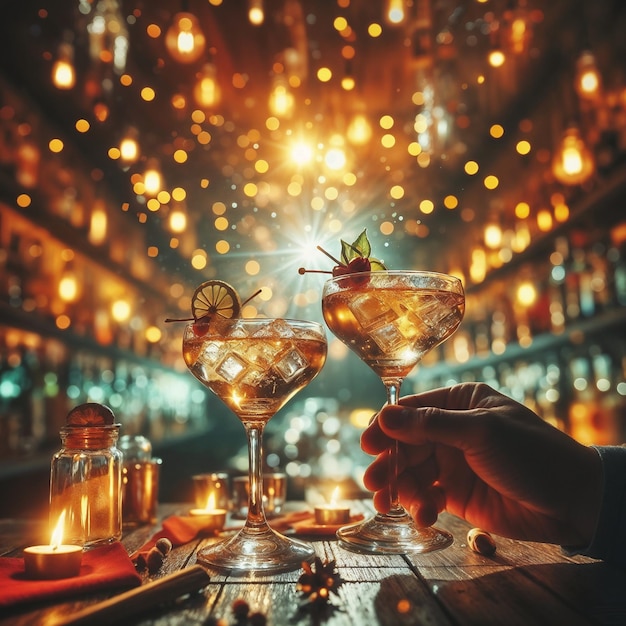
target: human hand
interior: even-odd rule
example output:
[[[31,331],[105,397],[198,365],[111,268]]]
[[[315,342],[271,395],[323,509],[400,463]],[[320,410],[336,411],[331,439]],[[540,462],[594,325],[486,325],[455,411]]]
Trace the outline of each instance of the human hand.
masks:
[[[586,546],[592,539],[602,495],[602,465],[597,451],[583,445],[543,420],[529,409],[482,383],[465,383],[402,398],[399,405],[384,406],[361,437],[363,451],[377,456],[364,475],[365,486],[375,492],[374,503],[378,511],[385,512],[389,509],[388,473],[388,449],[399,440],[398,489],[400,502],[408,509],[419,527],[434,524],[439,512],[446,510],[486,530],[508,537],[574,546]]]

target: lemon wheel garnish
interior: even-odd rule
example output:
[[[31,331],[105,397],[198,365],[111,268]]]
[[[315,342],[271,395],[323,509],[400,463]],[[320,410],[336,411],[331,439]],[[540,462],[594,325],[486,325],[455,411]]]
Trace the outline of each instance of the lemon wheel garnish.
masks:
[[[241,309],[241,301],[235,289],[229,284],[219,280],[209,280],[197,287],[192,297],[192,315],[196,321],[203,320],[209,320],[216,315],[229,319],[238,317]]]

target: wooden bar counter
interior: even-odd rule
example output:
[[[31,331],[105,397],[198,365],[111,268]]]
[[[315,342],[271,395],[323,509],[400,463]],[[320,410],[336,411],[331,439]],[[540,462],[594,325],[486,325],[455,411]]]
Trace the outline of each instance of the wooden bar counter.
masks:
[[[492,558],[477,554],[467,546],[466,535],[470,526],[453,516],[442,514],[437,525],[453,533],[454,543],[446,549],[428,554],[382,556],[359,554],[342,549],[332,536],[301,537],[314,543],[317,556],[324,562],[335,560],[338,573],[344,581],[332,601],[334,609],[316,616],[310,612],[311,604],[295,589],[302,570],[269,576],[265,575],[229,576],[209,569],[210,583],[203,590],[163,606],[157,605],[119,623],[149,625],[187,626],[211,624],[222,618],[227,625],[238,624],[231,610],[235,600],[244,599],[252,611],[266,615],[268,626],[291,626],[321,624],[332,626],[484,625],[533,625],[626,624],[626,573],[605,563],[582,557],[566,557],[557,546],[516,541],[496,537],[497,549]],[[63,616],[70,618],[72,614],[111,597],[111,593],[97,593],[57,603],[51,602],[0,610],[0,626],[44,625]],[[21,556],[22,549],[40,536],[41,524],[19,520],[0,520],[0,556]],[[204,537],[174,548],[157,573],[146,578],[143,584],[196,564],[196,550],[210,540]],[[160,521],[172,513],[185,513],[185,505],[161,505],[158,524],[125,530],[122,542],[129,554],[139,548],[160,528]],[[372,505],[367,501],[353,503],[354,508],[369,514]]]

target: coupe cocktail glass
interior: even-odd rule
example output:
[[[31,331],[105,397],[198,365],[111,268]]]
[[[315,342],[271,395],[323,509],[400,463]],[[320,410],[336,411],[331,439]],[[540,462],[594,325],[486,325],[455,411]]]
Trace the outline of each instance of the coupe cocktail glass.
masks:
[[[199,563],[237,573],[256,571],[269,572],[285,571],[301,567],[302,562],[314,558],[312,545],[286,537],[272,529],[267,523],[263,507],[262,470],[262,441],[263,429],[272,416],[317,375],[325,362],[327,345],[323,327],[315,322],[281,319],[225,319],[216,317],[208,323],[196,322],[185,326],[183,345],[183,357],[192,374],[214,393],[236,414],[243,424],[247,435],[249,462],[249,499],[247,519],[244,526],[235,536],[199,550],[197,557]]]
[[[381,379],[386,388],[388,404],[398,404],[401,383],[425,354],[453,334],[462,320],[465,304],[464,292],[461,282],[451,275],[420,271],[378,271],[348,274],[328,280],[323,289],[322,308],[325,321],[332,332],[361,358]],[[390,470],[389,474],[390,508],[388,513],[380,514],[357,524],[341,528],[336,534],[344,547],[358,551],[400,554],[410,552],[427,552],[445,547],[453,541],[450,534],[436,528],[419,529],[415,526],[411,517],[399,502],[397,484],[397,460],[398,444],[389,451]]]

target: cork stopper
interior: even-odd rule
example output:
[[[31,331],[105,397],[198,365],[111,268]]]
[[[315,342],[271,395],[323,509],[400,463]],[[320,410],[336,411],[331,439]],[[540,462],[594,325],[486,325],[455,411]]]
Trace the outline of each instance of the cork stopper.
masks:
[[[66,427],[101,427],[114,425],[115,421],[115,416],[112,410],[107,406],[97,403],[90,402],[78,405],[69,412],[66,418]]]

